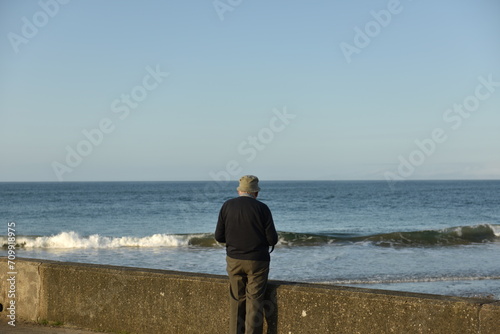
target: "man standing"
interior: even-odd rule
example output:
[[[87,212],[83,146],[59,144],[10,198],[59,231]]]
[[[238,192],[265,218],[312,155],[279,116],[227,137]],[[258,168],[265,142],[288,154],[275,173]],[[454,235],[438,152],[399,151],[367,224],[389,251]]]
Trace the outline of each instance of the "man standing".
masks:
[[[249,334],[262,333],[263,323],[263,301],[268,279],[270,258],[269,251],[269,246],[273,246],[277,243],[278,239],[271,212],[267,205],[256,199],[260,190],[258,177],[251,175],[247,175],[240,178],[239,185],[237,189],[239,196],[225,202],[221,208],[215,233],[215,238],[218,242],[226,243],[226,259],[230,285],[230,334],[243,333]]]

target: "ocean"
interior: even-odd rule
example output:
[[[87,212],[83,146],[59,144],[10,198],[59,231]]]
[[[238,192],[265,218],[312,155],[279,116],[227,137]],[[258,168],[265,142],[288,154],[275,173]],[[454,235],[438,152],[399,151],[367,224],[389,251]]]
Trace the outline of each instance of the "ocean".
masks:
[[[270,280],[309,282],[468,297],[500,298],[500,181],[400,181],[391,186],[384,181],[262,181],[258,199],[270,206],[279,235],[279,243],[272,254]],[[219,210],[224,201],[236,196],[237,182],[201,182],[120,182],[0,183],[0,245],[0,256],[7,256],[8,225],[15,226],[16,256],[21,257],[183,271],[225,275],[225,246],[214,241],[213,236]]]

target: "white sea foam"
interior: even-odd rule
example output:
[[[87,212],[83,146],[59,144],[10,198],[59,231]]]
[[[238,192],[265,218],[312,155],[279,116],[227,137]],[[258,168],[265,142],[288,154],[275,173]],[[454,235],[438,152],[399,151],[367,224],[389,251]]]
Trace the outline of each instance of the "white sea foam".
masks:
[[[463,227],[455,227],[451,228],[448,228],[440,230],[443,232],[450,232],[455,234],[459,237],[462,237],[463,235]]]
[[[68,232],[62,232],[56,235],[51,236],[29,237],[18,237],[16,242],[26,248],[67,248],[74,249],[79,248],[83,249],[92,248],[109,248],[132,247],[177,247],[188,246],[191,235],[179,235],[159,234],[143,237],[131,237],[127,236],[119,237],[109,237],[96,234],[88,236],[80,236],[77,232],[70,231]]]
[[[500,237],[500,225],[489,225],[492,229],[494,234],[495,234],[496,237]]]
[[[324,281],[319,283],[328,284],[348,284],[352,285],[363,284],[393,284],[410,283],[433,282],[441,282],[464,281],[493,280],[500,280],[500,276],[445,276],[441,277],[410,277],[406,278],[384,279],[342,279],[330,281]]]

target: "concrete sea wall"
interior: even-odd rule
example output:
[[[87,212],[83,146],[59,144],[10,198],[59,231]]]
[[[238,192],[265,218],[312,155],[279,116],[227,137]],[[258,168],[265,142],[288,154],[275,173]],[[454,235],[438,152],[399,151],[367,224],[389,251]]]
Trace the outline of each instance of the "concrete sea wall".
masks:
[[[89,329],[119,333],[218,333],[226,333],[228,322],[228,279],[223,276],[112,266],[50,261],[31,259],[15,259],[15,275],[11,275],[6,258],[0,258],[0,304],[2,321],[9,321],[8,315],[13,312],[8,310],[11,300],[15,300],[15,320],[60,322]],[[272,281],[269,286],[266,306],[265,333],[360,333],[364,334],[387,333],[461,333],[500,334],[500,302],[492,300],[463,298],[323,285]],[[16,298],[11,298],[13,290]]]

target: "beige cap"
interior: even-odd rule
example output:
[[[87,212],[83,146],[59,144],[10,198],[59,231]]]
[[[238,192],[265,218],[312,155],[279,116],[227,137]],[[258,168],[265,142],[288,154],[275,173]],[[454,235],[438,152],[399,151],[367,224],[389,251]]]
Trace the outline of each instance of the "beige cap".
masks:
[[[252,175],[245,175],[240,178],[239,183],[239,187],[236,189],[241,192],[250,193],[258,192],[260,191],[260,187],[258,185],[259,180],[256,176]]]

